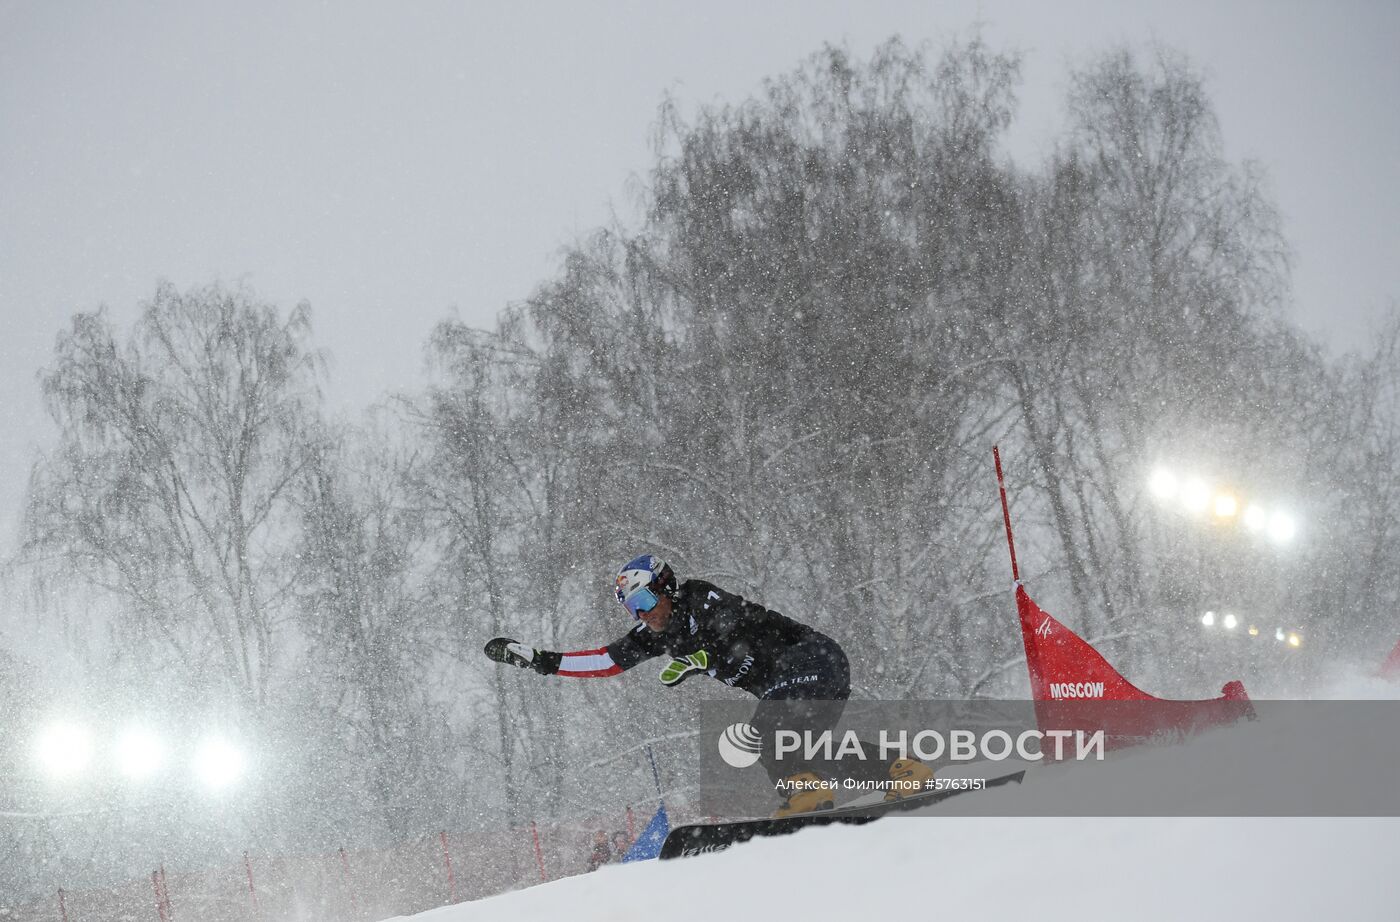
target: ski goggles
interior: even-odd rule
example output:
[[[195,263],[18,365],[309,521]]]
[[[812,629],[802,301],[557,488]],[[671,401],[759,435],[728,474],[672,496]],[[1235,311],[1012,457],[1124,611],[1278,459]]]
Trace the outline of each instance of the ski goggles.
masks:
[[[650,611],[658,604],[659,598],[647,587],[639,587],[622,599],[623,604],[636,620],[639,620],[642,613]]]

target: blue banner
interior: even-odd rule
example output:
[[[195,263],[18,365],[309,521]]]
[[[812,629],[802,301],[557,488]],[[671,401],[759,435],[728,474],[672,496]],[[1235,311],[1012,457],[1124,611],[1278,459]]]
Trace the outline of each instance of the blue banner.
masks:
[[[670,830],[669,819],[663,803],[649,822],[644,830],[623,858],[624,863],[658,858],[662,846]]]

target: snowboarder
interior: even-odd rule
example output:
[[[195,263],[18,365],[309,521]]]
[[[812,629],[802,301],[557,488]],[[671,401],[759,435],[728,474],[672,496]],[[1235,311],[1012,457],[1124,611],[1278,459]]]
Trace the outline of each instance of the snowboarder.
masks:
[[[615,579],[615,596],[638,623],[624,636],[602,648],[565,652],[540,650],[508,638],[494,638],[485,646],[486,655],[496,661],[534,670],[540,674],[582,678],[613,676],[664,653],[672,657],[659,674],[662,684],[671,687],[702,673],[760,699],[751,724],[769,741],[778,725],[819,732],[836,726],[850,692],[849,662],[838,642],[806,625],[697,578],[678,583],[670,565],[654,555],[640,555],[622,566]],[[784,799],[775,817],[834,807],[830,772],[817,765],[791,760],[777,761],[766,744],[763,749],[764,765]],[[887,770],[905,792],[927,782],[933,771],[913,758],[896,759]]]

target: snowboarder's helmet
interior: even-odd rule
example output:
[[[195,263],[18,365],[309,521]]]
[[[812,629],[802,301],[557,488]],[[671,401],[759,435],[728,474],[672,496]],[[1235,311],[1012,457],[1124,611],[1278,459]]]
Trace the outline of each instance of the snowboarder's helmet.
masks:
[[[661,595],[672,595],[676,589],[676,579],[669,565],[655,555],[641,555],[624,564],[620,569],[615,580],[615,596],[618,602],[624,605],[635,618],[639,618],[641,612],[649,611],[656,605]]]

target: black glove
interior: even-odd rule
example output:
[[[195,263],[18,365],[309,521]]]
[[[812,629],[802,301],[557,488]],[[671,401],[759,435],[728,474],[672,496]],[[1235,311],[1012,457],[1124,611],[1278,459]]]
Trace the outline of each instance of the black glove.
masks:
[[[485,655],[494,661],[523,668],[530,668],[543,675],[551,675],[557,672],[562,658],[561,653],[535,649],[510,638],[498,637],[488,641],[484,648]]]

